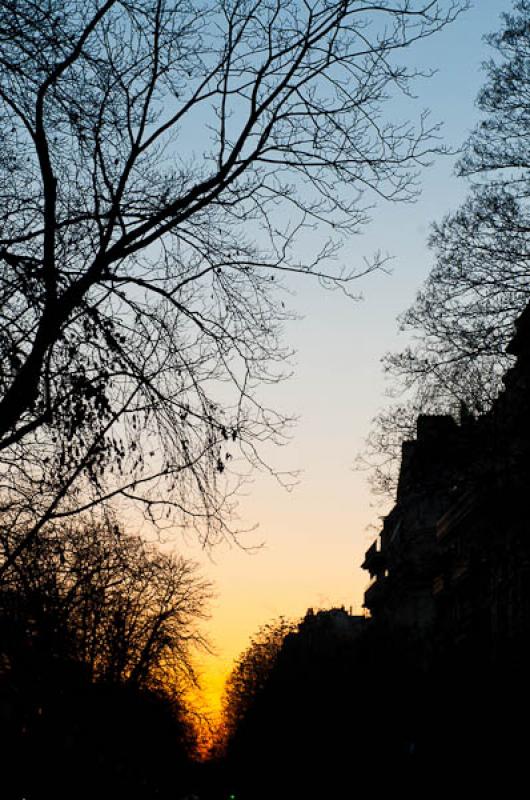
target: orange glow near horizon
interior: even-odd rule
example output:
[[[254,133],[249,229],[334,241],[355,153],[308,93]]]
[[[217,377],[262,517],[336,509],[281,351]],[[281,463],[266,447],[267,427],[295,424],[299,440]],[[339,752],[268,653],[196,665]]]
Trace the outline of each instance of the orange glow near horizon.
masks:
[[[366,524],[373,512],[367,497],[365,519],[359,514],[356,520],[349,505],[344,503],[331,515],[309,481],[290,494],[277,487],[270,491],[277,494],[275,503],[267,503],[262,509],[260,533],[255,535],[254,543],[264,539],[267,545],[252,555],[237,547],[222,547],[202,559],[202,569],[216,585],[216,597],[211,606],[211,618],[204,628],[212,649],[212,654],[197,654],[196,665],[201,688],[189,696],[193,707],[207,718],[207,725],[214,733],[221,721],[222,698],[225,682],[238,657],[242,654],[259,628],[281,616],[295,620],[301,619],[310,607],[316,609],[343,606],[355,614],[363,614],[362,599],[367,579],[359,566],[375,532],[366,532]],[[291,514],[302,516],[303,523],[297,531],[292,524]],[[325,529],[331,517],[334,521],[334,532]],[[351,481],[351,474],[345,472],[347,484]],[[337,494],[346,489],[338,486]]]

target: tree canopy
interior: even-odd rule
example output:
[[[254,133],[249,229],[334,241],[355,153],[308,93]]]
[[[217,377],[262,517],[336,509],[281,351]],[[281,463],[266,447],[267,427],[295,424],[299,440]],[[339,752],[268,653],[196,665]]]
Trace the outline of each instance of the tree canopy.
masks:
[[[206,646],[197,626],[206,616],[206,606],[211,594],[211,585],[199,577],[194,563],[173,554],[164,553],[138,536],[127,534],[113,521],[77,520],[75,524],[50,525],[4,575],[1,585],[1,609],[19,609],[15,615],[25,619],[26,635],[35,635],[53,652],[53,641],[58,635],[62,650],[56,655],[81,663],[89,680],[171,691],[180,693],[193,677],[191,654],[193,648]],[[9,551],[9,546],[2,540],[2,548]]]
[[[436,146],[425,117],[417,125],[384,115],[384,100],[398,92],[407,92],[415,73],[397,64],[395,54],[449,23],[466,3],[405,0],[374,3],[284,0],[131,0],[2,0],[0,7],[0,198],[0,438],[3,526],[21,525],[28,533],[24,548],[47,522],[106,503],[139,504],[154,523],[195,525],[205,543],[229,534],[230,496],[247,465],[260,464],[263,441],[281,441],[286,418],[261,404],[257,387],[282,377],[286,353],[279,334],[287,315],[280,287],[285,274],[310,275],[328,285],[346,288],[358,274],[333,267],[341,237],[358,229],[366,217],[367,196],[405,199],[415,192],[415,173]],[[321,244],[308,264],[294,250],[299,233],[319,228]],[[11,564],[21,550],[5,555]],[[224,480],[237,460],[230,482]]]
[[[255,711],[255,707],[262,695],[280,654],[286,637],[296,629],[296,623],[281,617],[260,628],[247,647],[237,660],[226,682],[223,700],[223,720],[219,748],[225,747],[241,726],[248,724],[248,715]]]
[[[86,519],[48,526],[4,573],[0,585],[0,740],[5,758],[2,789],[6,798],[26,796],[67,798],[74,788],[79,797],[92,797],[98,793],[125,797],[139,790],[145,798],[173,795],[176,789],[183,792],[191,775],[190,760],[195,751],[194,720],[188,701],[188,690],[195,679],[192,661],[195,648],[206,645],[200,631],[211,587],[198,576],[194,563],[162,552],[139,537],[126,533],[112,520],[102,521]]]

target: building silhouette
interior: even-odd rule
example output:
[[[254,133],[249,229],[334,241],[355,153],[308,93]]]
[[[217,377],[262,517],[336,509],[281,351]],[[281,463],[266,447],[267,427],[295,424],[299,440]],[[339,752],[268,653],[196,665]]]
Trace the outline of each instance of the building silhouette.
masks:
[[[515,361],[503,378],[504,388],[488,413],[475,417],[462,408],[459,422],[447,415],[418,417],[416,440],[404,442],[396,500],[375,543],[367,550],[362,566],[373,578],[364,596],[364,605],[370,612],[373,624],[387,630],[401,631],[410,638],[424,642],[426,659],[466,652],[494,664],[522,655],[530,630],[530,362],[530,305],[517,320],[515,333],[507,349]]]

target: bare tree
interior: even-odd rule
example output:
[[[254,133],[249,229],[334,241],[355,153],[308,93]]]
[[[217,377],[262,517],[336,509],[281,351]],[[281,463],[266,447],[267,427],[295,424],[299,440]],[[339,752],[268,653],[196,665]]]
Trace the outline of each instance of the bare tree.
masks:
[[[197,647],[206,646],[200,631],[210,596],[210,585],[201,578],[192,562],[163,552],[140,537],[124,533],[110,517],[106,524],[85,514],[83,518],[46,526],[3,575],[0,584],[0,732],[5,764],[3,783],[5,796],[67,796],[83,774],[82,794],[87,797],[101,792],[125,797],[141,788],[142,796],[166,796],[183,791],[190,776],[190,758],[195,748],[194,713],[188,703],[189,689],[197,684],[192,663]],[[29,771],[23,768],[28,762],[35,767]]]
[[[142,505],[153,521],[196,526],[206,543],[229,533],[230,491],[224,484],[229,464],[261,464],[261,442],[282,440],[286,418],[260,404],[257,387],[283,377],[286,353],[279,336],[287,314],[280,290],[283,275],[311,275],[328,286],[344,288],[360,273],[333,268],[341,236],[356,230],[368,213],[364,195],[405,200],[414,193],[416,171],[437,144],[423,117],[418,127],[383,117],[383,100],[397,92],[407,93],[413,73],[395,63],[394,54],[449,23],[466,3],[455,0],[383,0],[376,4],[350,0],[203,0],[2,0],[0,7],[0,186],[0,438],[3,526],[24,528],[28,534],[6,558],[6,569],[48,521],[117,500]],[[311,263],[301,262],[294,248],[297,234],[319,228],[322,244]]]
[[[239,657],[226,681],[223,698],[223,719],[215,749],[221,754],[262,693],[275,666],[287,636],[296,630],[296,622],[280,617],[261,627],[251,641],[249,645]]]
[[[178,696],[195,680],[192,662],[193,649],[207,646],[198,626],[206,616],[206,607],[211,595],[211,585],[199,577],[195,563],[180,557],[164,553],[138,536],[127,534],[111,519],[105,524],[85,519],[48,527],[4,574],[1,586],[2,599],[16,598],[18,605],[26,610],[30,626],[43,641],[48,652],[53,653],[55,638],[67,644],[68,651],[58,654],[83,665],[90,681],[160,690],[166,694]],[[9,552],[14,548],[3,540],[2,547]]]
[[[471,181],[471,192],[463,205],[432,228],[430,243],[435,258],[433,269],[413,304],[400,318],[401,329],[410,332],[412,343],[402,351],[386,354],[384,366],[393,383],[393,394],[400,397],[397,403],[383,411],[374,421],[365,457],[373,471],[375,489],[386,494],[394,489],[402,441],[414,435],[418,413],[453,413],[463,406],[470,413],[479,414],[488,409],[502,387],[502,377],[512,361],[505,349],[514,331],[514,321],[530,300],[530,148],[530,83],[528,65],[530,61],[530,2],[519,0],[514,3],[514,13],[504,15],[502,30],[485,38],[499,58],[485,63],[486,81],[478,97],[478,105],[484,116],[465,144],[464,153],[457,167],[459,175]]]

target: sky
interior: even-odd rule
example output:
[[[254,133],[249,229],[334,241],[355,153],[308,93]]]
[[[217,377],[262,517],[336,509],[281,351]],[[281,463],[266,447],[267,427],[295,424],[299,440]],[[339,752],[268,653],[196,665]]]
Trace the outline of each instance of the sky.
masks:
[[[295,284],[289,307],[300,317],[285,327],[285,343],[294,349],[293,376],[279,386],[269,387],[261,395],[276,408],[299,417],[288,445],[267,455],[277,470],[300,470],[296,486],[288,492],[268,475],[258,475],[239,500],[239,516],[242,527],[259,526],[241,539],[243,546],[223,544],[206,553],[194,542],[175,541],[175,549],[200,562],[202,573],[215,583],[215,596],[206,630],[213,653],[197,658],[204,689],[197,701],[214,715],[218,711],[223,683],[236,657],[247,647],[251,636],[263,625],[280,616],[298,618],[309,608],[345,606],[360,614],[367,577],[360,568],[364,553],[375,537],[381,516],[389,510],[372,496],[364,473],[354,470],[355,458],[362,450],[373,417],[388,401],[380,361],[385,352],[401,346],[395,318],[409,306],[433,263],[426,244],[430,224],[457,207],[466,194],[466,184],[453,175],[455,157],[440,157],[422,175],[422,195],[414,204],[382,205],[373,210],[371,224],[348,242],[341,256],[346,265],[362,265],[362,258],[379,250],[392,256],[391,273],[376,273],[362,279],[355,287],[364,297],[356,303],[337,292],[328,292],[306,279]],[[474,102],[484,79],[481,63],[492,54],[483,40],[484,34],[499,29],[499,14],[512,8],[508,0],[476,0],[473,7],[437,36],[417,44],[410,51],[411,64],[438,70],[434,76],[416,83],[415,115],[429,107],[433,121],[442,121],[444,142],[457,149],[479,118]],[[311,243],[300,241],[302,252]]]

